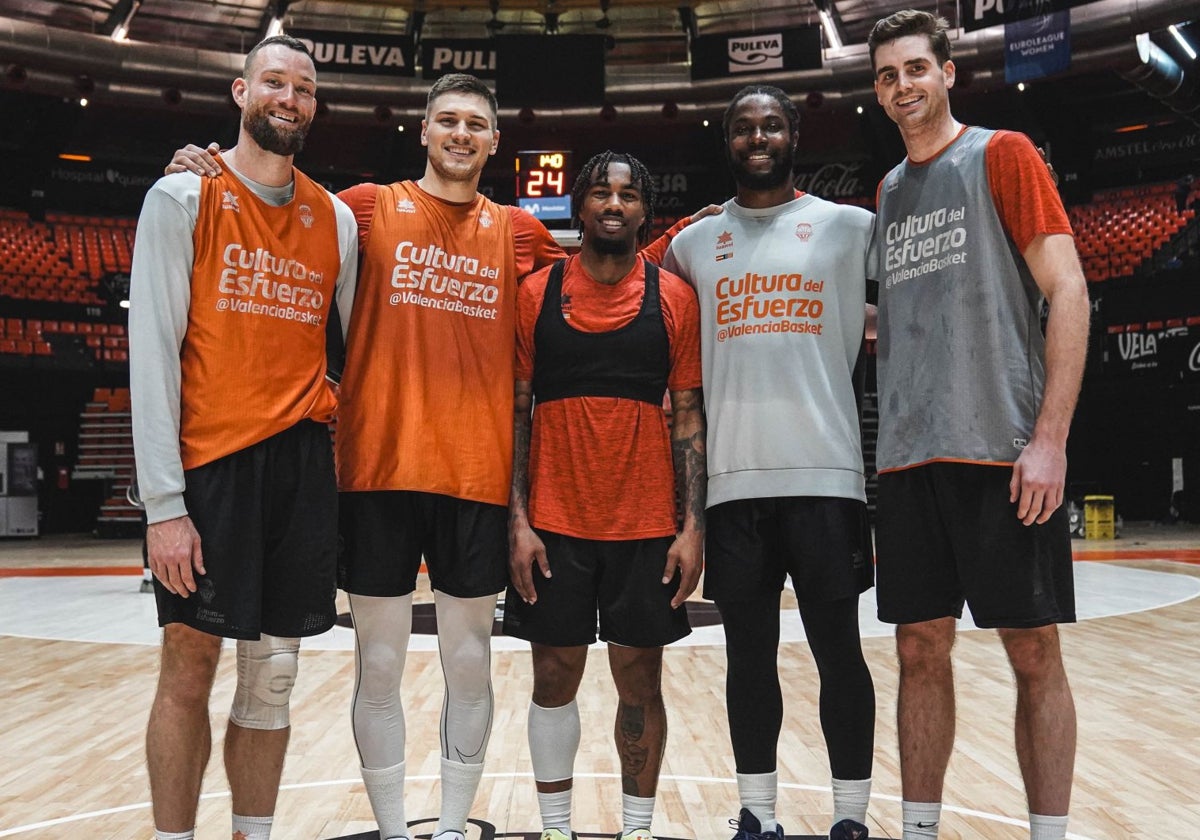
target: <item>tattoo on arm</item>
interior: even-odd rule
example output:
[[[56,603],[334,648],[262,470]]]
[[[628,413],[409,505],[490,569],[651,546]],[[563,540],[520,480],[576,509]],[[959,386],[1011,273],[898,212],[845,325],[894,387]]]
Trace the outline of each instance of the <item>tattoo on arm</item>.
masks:
[[[681,500],[684,523],[693,522],[697,528],[703,528],[707,486],[705,422],[703,413],[701,392],[698,388],[692,390],[671,392],[673,418],[672,433],[672,453],[677,491]]]
[[[529,463],[531,436],[532,388],[531,382],[517,381],[514,388],[514,444],[510,506],[510,520],[516,517],[527,513],[529,494]]]

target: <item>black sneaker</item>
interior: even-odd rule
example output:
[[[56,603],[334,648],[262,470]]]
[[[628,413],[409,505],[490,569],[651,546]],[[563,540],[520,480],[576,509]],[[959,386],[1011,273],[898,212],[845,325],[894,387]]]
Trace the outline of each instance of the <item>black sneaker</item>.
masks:
[[[777,824],[776,830],[764,831],[759,820],[747,808],[741,808],[738,819],[729,821],[730,827],[735,828],[736,832],[732,840],[783,840],[785,836],[782,826]]]
[[[830,840],[868,840],[869,834],[867,827],[851,819],[844,819],[832,827],[829,834]]]

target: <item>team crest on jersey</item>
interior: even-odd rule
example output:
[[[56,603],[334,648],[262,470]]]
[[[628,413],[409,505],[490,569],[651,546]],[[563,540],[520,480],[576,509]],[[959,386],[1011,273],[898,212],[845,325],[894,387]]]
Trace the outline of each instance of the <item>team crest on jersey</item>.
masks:
[[[314,217],[311,208],[305,204],[299,205],[299,219],[306,229],[311,228],[314,222]]]
[[[416,208],[414,203],[411,199],[405,198],[398,201],[396,207],[397,212],[412,214],[416,214]]]
[[[493,225],[493,220],[489,212],[485,209],[480,213],[479,222],[480,226],[484,228],[489,228]]]
[[[224,190],[222,196],[222,209],[231,210],[241,213],[237,195],[229,190]]]
[[[717,238],[715,248],[717,252],[715,258],[716,261],[726,260],[733,257],[733,234],[728,231],[723,231]]]
[[[798,239],[803,242],[809,242],[813,232],[812,224],[805,222],[801,222],[796,227],[795,234]]]

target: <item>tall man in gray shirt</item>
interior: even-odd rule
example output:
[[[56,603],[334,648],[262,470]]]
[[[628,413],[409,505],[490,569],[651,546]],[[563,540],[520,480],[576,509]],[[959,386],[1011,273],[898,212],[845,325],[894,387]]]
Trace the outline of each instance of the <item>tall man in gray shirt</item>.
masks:
[[[963,126],[952,117],[947,97],[956,77],[944,21],[926,12],[905,9],[877,23],[869,38],[878,101],[900,129],[908,156],[880,183],[877,222],[870,260],[871,276],[879,284],[878,602],[880,619],[896,623],[900,675],[898,722],[903,798],[903,840],[937,838],[943,782],[954,739],[955,707],[951,651],[965,599],[977,627],[998,627],[1017,685],[1016,748],[1028,799],[1032,840],[1061,840],[1066,833],[1076,734],[1074,705],[1062,661],[1057,624],[1075,620],[1070,544],[1062,501],[1066,469],[1066,440],[1084,366],[1089,310],[1088,297],[1066,214],[1039,154],[1024,135]],[[1043,296],[1050,306],[1043,340],[1039,316]]]
[[[707,418],[708,484],[705,593],[720,609],[727,639],[727,709],[742,808],[735,840],[777,840],[785,835],[775,816],[777,784],[776,753],[784,709],[777,665],[780,595],[786,576],[791,576],[812,652],[821,676],[820,715],[830,761],[834,799],[832,840],[864,839],[873,750],[874,686],[862,655],[858,629],[858,595],[872,583],[872,552],[867,517],[858,413],[851,380],[864,335],[865,255],[873,221],[870,212],[795,192],[792,175],[799,129],[798,110],[781,89],[752,85],[736,93],[723,120],[727,157],[739,189],[721,213],[692,223],[673,239],[662,265],[695,285],[700,303],[703,382]]]

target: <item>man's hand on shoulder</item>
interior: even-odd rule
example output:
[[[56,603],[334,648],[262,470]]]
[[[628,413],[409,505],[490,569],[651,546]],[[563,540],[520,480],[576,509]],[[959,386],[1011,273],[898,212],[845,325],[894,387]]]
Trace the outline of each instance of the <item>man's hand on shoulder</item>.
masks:
[[[188,143],[183,149],[176,150],[170,162],[164,169],[165,175],[188,171],[203,177],[215,177],[221,173],[221,168],[214,157],[220,152],[220,145],[213,141],[205,149]]]
[[[197,591],[195,576],[205,574],[201,546],[201,538],[188,515],[148,525],[146,536],[147,552],[150,569],[168,591],[185,598],[191,593]]]

